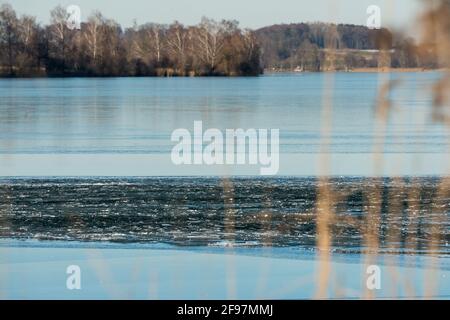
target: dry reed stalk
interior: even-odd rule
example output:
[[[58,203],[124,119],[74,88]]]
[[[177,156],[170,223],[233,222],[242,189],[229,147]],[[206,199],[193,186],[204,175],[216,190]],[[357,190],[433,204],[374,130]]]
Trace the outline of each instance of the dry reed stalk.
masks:
[[[316,206],[316,246],[318,250],[319,266],[318,264],[317,280],[316,297],[322,299],[327,297],[331,270],[330,256],[332,241],[332,233],[330,229],[331,221],[334,219],[333,196],[329,180],[331,169],[331,161],[329,147],[331,143],[332,125],[333,98],[334,78],[334,73],[328,73],[324,75],[325,81],[323,96],[321,133],[320,154],[319,164],[320,176],[318,180]],[[330,69],[334,68],[335,51],[333,47],[325,52],[326,60],[331,61]]]
[[[367,187],[365,191],[367,201],[366,224],[364,230],[364,243],[367,250],[364,264],[366,268],[376,262],[376,257],[379,250],[379,236],[381,220],[383,183],[383,178],[376,178],[373,184]],[[389,94],[396,83],[385,78],[390,76],[382,73],[379,79],[379,86],[380,86],[375,113],[376,119],[376,124],[374,132],[373,153],[374,172],[376,177],[383,177],[383,150],[385,143],[385,137],[388,117],[391,106],[389,98]],[[365,290],[364,299],[374,299],[374,293],[367,288],[364,283]],[[385,56],[381,62],[385,64],[387,59]]]
[[[438,60],[439,66],[448,68],[450,65],[450,1],[446,0],[433,0],[435,1],[424,2],[428,8],[427,12],[421,17],[421,24],[424,38],[435,45],[435,49]],[[436,214],[432,214],[433,219],[429,233],[429,237],[427,252],[431,257],[438,251],[441,236],[443,231],[441,227],[449,205],[446,201],[450,188],[450,170],[447,170],[448,174],[443,177],[439,185],[436,197],[436,202],[431,204],[431,209],[435,210]],[[434,88],[433,115],[433,119],[450,127],[449,105],[450,101],[449,95],[450,89],[450,73],[448,69],[441,80],[437,82]],[[429,271],[426,275],[424,281],[425,293],[424,295],[427,299],[433,297],[437,289],[438,283],[437,271],[430,265]],[[430,258],[430,264],[433,264],[433,258]],[[447,153],[450,154],[450,149]]]
[[[273,246],[272,222],[273,216],[272,207],[272,203],[270,195],[272,194],[272,188],[270,185],[267,190],[266,197],[264,203],[265,210],[264,210],[259,214],[262,216],[261,223],[261,229],[264,230],[265,235],[262,240],[264,246],[266,250],[272,250]],[[261,296],[266,286],[267,281],[267,277],[270,272],[271,264],[270,266],[270,261],[263,265],[263,267],[261,270],[261,276],[257,284],[256,290],[257,294],[256,297]]]
[[[225,234],[227,235],[227,239],[230,243],[234,243],[236,234],[235,233],[235,223],[234,194],[234,189],[233,184],[230,178],[226,177],[222,178],[222,182],[224,193],[224,213]],[[235,299],[237,292],[237,287],[236,283],[237,279],[236,272],[235,259],[233,255],[227,255],[227,265],[226,269],[227,273],[226,278],[227,294],[229,299]]]

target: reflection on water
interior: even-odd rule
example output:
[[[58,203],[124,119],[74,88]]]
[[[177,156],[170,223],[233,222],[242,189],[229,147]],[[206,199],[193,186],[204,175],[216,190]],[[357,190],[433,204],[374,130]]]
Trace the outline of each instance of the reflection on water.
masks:
[[[322,103],[326,74],[311,73],[296,75],[270,75],[257,78],[174,78],[170,79],[150,78],[88,79],[0,79],[0,154],[11,153],[33,154],[48,153],[165,153],[171,150],[170,133],[177,128],[192,129],[194,120],[202,120],[205,128],[279,128],[281,132],[281,153],[314,153],[319,151],[321,140],[320,132],[322,113]],[[447,131],[431,120],[431,85],[442,76],[438,72],[419,73],[391,74],[391,78],[399,79],[399,84],[390,95],[395,112],[391,115],[386,132],[378,132],[375,123],[375,107],[380,81],[378,74],[355,74],[341,73],[335,74],[332,89],[333,109],[330,145],[327,150],[334,153],[363,153],[373,151],[373,142],[379,135],[386,135],[384,151],[390,153],[444,153],[449,136]]]
[[[0,238],[83,241],[99,241],[137,243],[164,243],[182,246],[296,246],[314,248],[316,241],[317,193],[318,181],[313,178],[237,178],[226,181],[216,178],[158,178],[56,179],[26,179],[2,180],[0,190]],[[379,222],[370,220],[371,226],[375,226],[381,252],[450,254],[450,194],[438,194],[439,178],[376,179],[366,178],[334,178],[328,182],[336,200],[333,204],[334,219],[331,223],[332,249],[347,252],[365,252],[365,234],[368,222],[368,213],[379,210]]]

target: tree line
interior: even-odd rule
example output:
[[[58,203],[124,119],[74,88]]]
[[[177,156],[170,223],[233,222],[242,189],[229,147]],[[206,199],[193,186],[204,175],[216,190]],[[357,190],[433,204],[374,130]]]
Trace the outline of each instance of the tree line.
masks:
[[[219,22],[205,17],[196,26],[186,26],[176,21],[170,25],[150,23],[123,28],[116,22],[103,16],[99,11],[93,12],[78,30],[72,30],[67,23],[69,16],[65,8],[59,6],[52,10],[50,24],[42,25],[36,22],[36,18],[28,15],[18,16],[9,3],[0,6],[0,76],[18,77],[23,76],[208,76],[213,75],[236,76],[257,75],[266,69],[313,71],[344,70],[355,68],[378,67],[383,57],[382,52],[389,52],[388,62],[383,62],[384,66],[407,68],[415,67],[438,68],[435,45],[429,44],[416,44],[413,39],[392,32],[384,28],[376,30],[362,26],[342,24],[312,23],[274,25],[254,31],[240,28],[237,21],[224,20]]]
[[[4,76],[191,76],[214,75],[256,75],[261,73],[260,52],[254,32],[240,29],[236,21],[216,21],[204,17],[197,26],[185,26],[178,22],[168,25],[149,23],[124,29],[116,22],[103,16],[100,12],[95,12],[90,15],[86,22],[82,23],[79,30],[70,28],[67,23],[69,16],[65,8],[59,6],[51,11],[51,21],[49,25],[43,26],[37,23],[35,17],[24,15],[19,17],[9,4],[5,4],[0,7],[0,74]]]
[[[430,43],[423,43],[417,44],[415,40],[400,33],[394,33],[385,28],[373,29],[363,26],[344,24],[310,23],[312,24],[298,23],[300,24],[285,24],[266,27],[256,31],[258,42],[263,52],[262,58],[265,68],[286,69],[292,69],[296,67],[306,71],[321,71],[333,69],[343,69],[379,67],[383,51],[388,53],[389,61],[385,62],[386,66],[394,68],[436,68],[440,67],[437,61],[436,51]]]

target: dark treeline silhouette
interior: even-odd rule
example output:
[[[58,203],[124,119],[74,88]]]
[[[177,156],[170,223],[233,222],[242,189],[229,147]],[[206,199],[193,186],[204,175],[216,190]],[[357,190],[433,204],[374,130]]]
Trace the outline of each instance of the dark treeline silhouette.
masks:
[[[254,31],[240,29],[236,21],[215,21],[204,17],[196,26],[185,26],[177,22],[167,25],[149,23],[124,29],[113,20],[105,18],[100,12],[93,12],[78,30],[73,30],[66,25],[69,17],[65,8],[59,6],[52,10],[50,24],[44,26],[36,22],[34,17],[26,15],[18,16],[9,3],[0,6],[0,76],[9,77],[34,76],[159,76],[258,75],[265,69],[313,71],[344,70],[355,68],[380,66],[380,52],[389,52],[388,66],[408,68],[414,67],[433,68],[439,67],[432,45],[416,45],[412,39],[393,34],[387,29],[372,30],[364,26],[325,24],[326,23],[275,25]]]
[[[299,68],[308,71],[321,71],[333,69],[343,69],[379,67],[380,61],[380,52],[389,51],[389,66],[395,68],[438,68],[435,50],[428,44],[417,45],[413,39],[398,33],[394,34],[386,28],[370,29],[365,26],[318,23],[307,24],[301,23],[299,24],[290,24],[276,25],[259,29],[255,32],[263,53],[263,64],[266,68],[287,69]],[[326,54],[332,49],[333,54]]]
[[[24,15],[19,18],[9,3],[0,6],[0,74],[4,76],[177,76],[218,75],[256,75],[261,73],[260,62],[260,52],[253,31],[239,29],[237,21],[225,21],[218,22],[205,18],[196,26],[185,26],[177,22],[170,25],[146,24],[124,29],[114,21],[106,18],[99,12],[92,13],[79,30],[71,30],[66,23],[69,17],[65,8],[59,6],[51,11],[51,24],[42,27],[34,17]]]

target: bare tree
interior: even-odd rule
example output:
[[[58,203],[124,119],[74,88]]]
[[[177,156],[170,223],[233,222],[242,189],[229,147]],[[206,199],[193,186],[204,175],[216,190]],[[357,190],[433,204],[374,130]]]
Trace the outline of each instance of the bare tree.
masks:
[[[32,72],[32,69],[37,67],[39,63],[38,36],[38,25],[35,18],[31,16],[25,15],[19,19],[18,24],[18,36],[19,48],[16,61],[17,67],[21,73],[27,73]]]
[[[249,29],[245,29],[242,33],[245,53],[247,60],[253,59],[252,58],[258,49],[257,40],[255,35],[253,31]]]
[[[175,22],[169,27],[167,37],[167,44],[169,52],[172,54],[177,62],[178,69],[182,72],[184,72],[186,65],[186,59],[188,46],[188,42],[190,38],[190,34],[189,30],[184,27],[183,25],[178,22]]]
[[[196,75],[256,75],[259,71],[259,46],[253,33],[249,30],[241,31],[236,21],[216,21],[204,18],[200,24],[195,26],[185,26],[177,21],[169,26],[151,23],[124,30],[119,24],[112,20],[106,18],[98,11],[93,12],[83,24],[80,31],[71,29],[68,24],[69,14],[64,7],[58,6],[51,11],[51,24],[41,27],[33,17],[24,15],[19,20],[11,6],[3,4],[0,8],[0,69],[4,75],[17,76],[38,75],[54,75],[67,74],[79,76],[86,75],[111,76]]]
[[[98,64],[102,69],[100,73],[106,75],[120,75],[126,72],[127,65],[127,61],[126,57],[127,53],[123,39],[122,27],[115,21],[111,19],[105,19],[102,28],[102,33],[101,42],[99,47],[102,60],[100,64]]]
[[[60,59],[62,63],[62,71],[64,72],[65,67],[66,53],[66,48],[68,40],[68,32],[70,31],[67,26],[67,22],[69,17],[67,10],[61,6],[58,6],[51,11],[51,21],[52,23],[50,27],[51,33],[51,41],[54,48],[56,58]]]
[[[35,17],[25,15],[20,18],[19,23],[19,38],[22,44],[26,47],[30,47],[32,43],[34,37],[37,31],[37,25]]]
[[[17,48],[17,32],[18,20],[15,12],[12,7],[8,4],[3,4],[0,8],[0,43],[3,45],[1,46],[6,48],[7,63],[10,76],[14,74],[14,64],[15,52]]]
[[[149,23],[139,27],[134,28],[136,29],[133,44],[133,50],[134,56],[140,59],[147,60],[151,59],[155,61],[157,65],[160,65],[166,45],[164,40],[166,29],[165,25]]]
[[[225,44],[226,36],[237,29],[237,22],[231,21],[223,21],[220,23],[214,20],[203,17],[202,20],[197,29],[196,38],[199,52],[199,56],[208,68],[210,72],[214,73],[217,66],[222,58],[223,49]]]
[[[165,28],[163,25],[157,24],[150,24],[148,29],[146,30],[147,36],[148,39],[154,52],[156,57],[156,61],[158,65],[161,63],[162,55],[162,53],[164,49],[165,44],[163,40]]]
[[[96,64],[95,63],[97,59],[99,49],[98,49],[100,42],[101,32],[101,28],[104,22],[104,19],[102,15],[99,11],[95,11],[88,19],[84,29],[83,37],[86,42],[88,48],[89,54],[92,60],[92,63]]]

